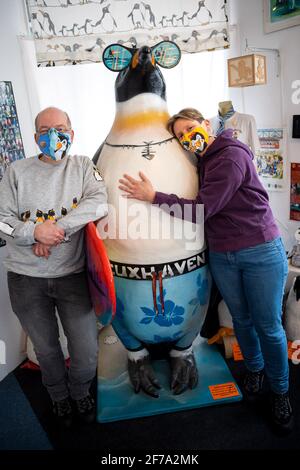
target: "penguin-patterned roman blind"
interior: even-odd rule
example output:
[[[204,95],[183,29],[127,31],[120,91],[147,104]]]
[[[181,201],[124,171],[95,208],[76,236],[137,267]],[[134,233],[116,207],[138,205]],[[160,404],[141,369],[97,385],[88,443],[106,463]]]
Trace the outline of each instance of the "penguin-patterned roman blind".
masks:
[[[102,53],[106,46],[113,43],[118,43],[129,47],[147,45],[152,46],[163,40],[170,40],[177,43],[182,52],[193,53],[202,51],[229,48],[228,18],[227,13],[227,0],[174,0],[170,1],[150,0],[139,2],[132,0],[26,0],[28,15],[33,36],[35,40],[37,62],[39,66],[69,65],[98,62],[102,61]]]

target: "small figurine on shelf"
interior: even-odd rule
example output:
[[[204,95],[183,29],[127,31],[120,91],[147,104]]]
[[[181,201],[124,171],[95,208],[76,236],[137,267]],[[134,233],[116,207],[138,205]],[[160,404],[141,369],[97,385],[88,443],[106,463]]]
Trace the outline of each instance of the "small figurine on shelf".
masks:
[[[293,246],[292,250],[289,255],[290,259],[291,257],[291,262],[292,266],[299,267],[300,269],[300,226],[296,231],[295,236],[297,243],[297,244]]]

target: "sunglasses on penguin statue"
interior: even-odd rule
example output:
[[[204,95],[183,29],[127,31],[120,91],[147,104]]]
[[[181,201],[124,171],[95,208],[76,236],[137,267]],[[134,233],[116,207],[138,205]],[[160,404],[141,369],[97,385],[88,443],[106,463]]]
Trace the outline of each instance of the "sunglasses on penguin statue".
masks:
[[[131,48],[118,44],[112,44],[107,46],[103,52],[102,59],[104,64],[109,70],[119,72],[125,69],[130,64],[134,54],[139,50],[135,48]],[[161,41],[161,42],[152,47],[151,50],[152,55],[156,63],[163,68],[173,68],[179,63],[181,56],[181,52],[177,44],[171,41]]]

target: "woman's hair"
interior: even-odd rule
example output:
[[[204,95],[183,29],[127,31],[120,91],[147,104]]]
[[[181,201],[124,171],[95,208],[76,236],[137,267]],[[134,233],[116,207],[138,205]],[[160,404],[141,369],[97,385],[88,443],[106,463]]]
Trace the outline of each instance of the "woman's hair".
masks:
[[[170,117],[167,123],[167,128],[171,134],[172,133],[175,137],[174,129],[174,125],[177,119],[184,119],[197,120],[201,125],[201,122],[205,119],[203,116],[197,109],[193,108],[184,108],[176,114]]]

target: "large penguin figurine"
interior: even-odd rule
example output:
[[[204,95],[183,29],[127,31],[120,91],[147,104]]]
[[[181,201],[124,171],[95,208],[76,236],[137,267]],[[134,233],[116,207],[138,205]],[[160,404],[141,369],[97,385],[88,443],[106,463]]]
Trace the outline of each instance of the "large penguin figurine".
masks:
[[[286,332],[287,340],[292,342],[300,339],[300,276],[296,276],[293,281],[292,286],[289,291],[286,300],[284,316],[284,327]]]
[[[144,46],[138,49],[131,49],[118,45],[109,46],[103,54],[104,63],[112,70],[118,70],[118,59],[121,69],[115,82],[116,104],[116,115],[110,132],[93,159],[105,181],[108,193],[109,215],[98,224],[98,230],[105,243],[114,276],[117,299],[117,312],[112,324],[116,333],[128,352],[128,372],[135,391],[141,390],[154,397],[158,397],[158,384],[151,365],[149,350],[153,349],[153,344],[164,343],[169,354],[171,371],[171,390],[175,395],[196,386],[198,377],[192,345],[200,330],[206,312],[210,286],[204,238],[203,221],[195,224],[170,215],[158,207],[149,203],[122,197],[118,181],[126,173],[138,179],[140,170],[150,179],[157,191],[175,193],[181,197],[194,199],[198,191],[198,179],[195,157],[182,149],[178,142],[165,128],[169,117],[166,101],[166,85],[158,64],[169,68],[180,60],[180,49],[173,43],[164,41],[151,48]]]

